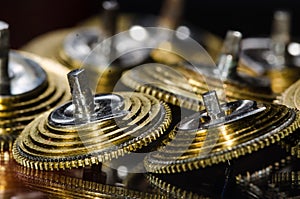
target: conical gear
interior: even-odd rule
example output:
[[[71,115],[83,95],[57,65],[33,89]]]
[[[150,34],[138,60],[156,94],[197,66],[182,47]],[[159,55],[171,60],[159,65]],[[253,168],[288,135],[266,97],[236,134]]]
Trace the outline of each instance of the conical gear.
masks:
[[[169,135],[167,140],[164,141],[164,146],[157,151],[149,154],[145,160],[146,171],[158,173],[173,173],[186,171],[203,168],[253,153],[264,148],[277,143],[295,132],[299,127],[300,123],[299,112],[281,105],[268,104],[258,103],[254,101],[244,100],[226,103],[222,104],[218,110],[210,93],[203,95],[208,98],[206,102],[211,103],[205,108],[209,111],[201,111],[181,121]]]
[[[135,151],[147,145],[158,138],[166,131],[170,124],[171,120],[171,113],[169,107],[165,104],[160,102],[153,97],[139,93],[120,93],[116,94],[97,95],[94,97],[95,105],[95,112],[88,122],[77,121],[73,113],[74,105],[70,102],[63,105],[52,112],[47,112],[39,117],[26,127],[15,143],[13,149],[13,154],[16,161],[24,166],[36,169],[45,170],[61,169],[87,166],[116,158],[132,151]]]

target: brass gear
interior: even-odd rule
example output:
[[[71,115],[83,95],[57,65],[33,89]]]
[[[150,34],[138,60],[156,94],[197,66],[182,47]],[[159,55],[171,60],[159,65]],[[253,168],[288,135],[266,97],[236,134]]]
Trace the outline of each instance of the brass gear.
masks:
[[[300,83],[300,80],[299,80],[293,84],[284,92],[282,94],[279,98],[278,96],[278,103],[283,104],[289,107],[296,108],[299,110],[300,110],[300,91],[299,87]]]
[[[207,82],[209,82],[214,88],[223,89],[225,90],[225,93],[228,100],[246,99],[259,101],[271,103],[277,96],[276,94],[272,93],[270,89],[265,87],[256,87],[254,82],[260,80],[259,78],[255,79],[251,79],[250,76],[245,75],[241,73],[237,76],[231,79],[226,79],[222,85],[213,83],[220,81],[215,78],[212,78],[212,76],[208,76],[204,79],[199,77],[200,76],[196,72],[184,67],[180,67],[179,70],[186,78],[188,78],[189,82],[194,89],[201,91],[207,87]],[[249,82],[243,81],[249,79]]]
[[[198,89],[190,85],[187,79],[175,70],[169,67],[164,66],[160,64],[155,64],[150,66],[148,65],[140,66],[136,68],[130,70],[124,73],[121,78],[122,83],[131,88],[137,91],[145,93],[153,96],[161,100],[174,105],[193,110],[197,111],[203,108],[203,102],[201,102],[199,94],[207,91],[207,88]]]
[[[300,83],[300,80],[299,80],[293,84],[286,90],[282,94],[280,97],[278,97],[277,101],[275,101],[276,103],[283,104],[287,106],[293,108],[297,108],[295,109],[300,110],[300,91],[299,87]],[[300,158],[300,142],[298,138],[296,139],[290,140],[289,144],[291,145],[291,153],[292,155],[297,157]]]
[[[168,183],[159,178],[152,174],[146,174],[146,177],[149,182],[154,186],[158,188],[163,192],[170,194],[172,198],[185,198],[202,199],[207,199],[210,197],[206,197],[183,189]]]
[[[70,102],[63,105],[52,112],[47,112],[39,117],[26,127],[13,146],[13,155],[16,161],[22,165],[28,167],[35,169],[46,170],[62,169],[86,166],[113,159],[146,146],[159,137],[166,131],[171,122],[171,112],[169,108],[166,104],[160,102],[155,98],[151,96],[139,93],[123,93],[96,95],[94,99],[98,101],[100,118],[88,124],[78,124],[72,120],[72,117],[68,117],[68,110],[72,107]],[[120,99],[121,104],[114,115],[105,115],[110,101],[105,101],[105,97],[110,100],[114,97]],[[61,113],[66,114],[65,118],[61,119]]]
[[[44,70],[46,75],[46,80],[39,86],[27,92],[13,95],[8,95],[0,96],[0,152],[12,149],[12,143],[29,122],[30,122],[42,113],[70,99],[70,95],[66,86],[67,82],[64,77],[67,71],[63,66],[49,59],[39,57],[35,55],[23,52],[11,51],[12,60],[17,59],[24,60],[25,63],[35,64],[36,65]]]
[[[254,101],[243,100],[224,104],[221,106],[226,115],[222,120],[211,120],[207,115],[206,111],[202,111],[181,121],[169,135],[167,140],[164,141],[164,146],[157,151],[149,154],[145,159],[145,166],[147,171],[157,173],[170,173],[183,172],[203,168],[253,153],[264,148],[276,143],[294,133],[299,127],[300,123],[299,112],[281,105],[257,103]]]
[[[81,199],[82,198],[113,198],[111,199],[120,198],[128,199],[131,198],[160,199],[166,199],[167,197],[161,194],[148,191],[144,192],[133,190],[120,186],[107,185],[85,180],[78,178],[61,175],[57,173],[49,172],[34,170],[24,167],[19,166],[16,170],[16,175],[24,185],[31,189],[47,194],[49,196],[62,198],[69,197]]]
[[[238,81],[232,81],[226,80],[223,82],[217,77],[212,77],[207,75],[201,75],[194,71],[184,66],[179,66],[167,67],[160,64],[154,64],[150,66],[146,65],[137,67],[124,73],[121,78],[122,83],[131,88],[137,91],[152,95],[159,99],[172,104],[196,111],[203,109],[203,103],[199,96],[208,91],[210,87],[220,91],[224,90],[228,100],[245,99],[256,100],[266,102],[271,102],[277,97],[273,94],[268,94],[260,88],[252,87],[247,87]]]

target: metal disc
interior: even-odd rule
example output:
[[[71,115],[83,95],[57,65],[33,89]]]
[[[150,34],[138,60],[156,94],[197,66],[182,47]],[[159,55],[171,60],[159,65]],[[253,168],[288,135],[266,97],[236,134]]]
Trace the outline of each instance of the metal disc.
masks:
[[[45,170],[62,169],[86,166],[113,159],[140,148],[147,145],[162,135],[171,123],[171,115],[170,110],[167,105],[161,103],[153,97],[139,93],[116,93],[124,99],[124,106],[118,106],[122,110],[117,110],[116,113],[123,113],[120,115],[111,114],[108,118],[98,114],[93,122],[85,124],[78,124],[68,120],[66,124],[62,123],[58,125],[57,123],[47,121],[51,112],[43,114],[26,127],[14,145],[13,152],[15,160],[24,166],[36,169]],[[62,110],[59,107],[56,111]],[[62,107],[68,107],[63,104]],[[105,100],[106,96],[101,99]],[[109,102],[106,106],[110,106]],[[65,108],[64,112],[68,111]]]
[[[226,114],[222,121],[215,123],[206,116],[206,111],[199,112],[185,119],[176,126],[165,142],[165,146],[159,150],[148,155],[145,160],[145,166],[148,172],[163,173],[169,173],[182,172],[202,168],[253,153],[258,150],[262,149],[281,140],[294,132],[298,129],[300,124],[299,113],[282,105],[260,104],[248,106],[244,106],[246,102],[240,101],[225,104],[221,106]]]

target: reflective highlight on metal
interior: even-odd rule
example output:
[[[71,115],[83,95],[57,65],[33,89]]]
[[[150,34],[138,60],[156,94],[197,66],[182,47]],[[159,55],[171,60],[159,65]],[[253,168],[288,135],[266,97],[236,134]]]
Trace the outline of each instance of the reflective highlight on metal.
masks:
[[[53,170],[82,167],[88,166],[113,159],[139,149],[154,141],[164,133],[170,125],[171,119],[171,113],[169,107],[151,96],[139,93],[125,93],[120,93],[104,95],[97,95],[94,97],[95,105],[95,114],[90,118],[90,122],[82,123],[77,123],[74,120],[74,107],[70,102],[63,105],[52,112],[47,112],[36,119],[26,127],[15,143],[13,149],[13,154],[16,161],[22,165],[32,169],[47,170]]]
[[[252,77],[246,74],[237,71],[238,50],[241,37],[241,33],[234,31],[228,31],[224,44],[222,52],[219,58],[218,69],[211,65],[206,65],[202,64],[196,65],[180,64],[170,67],[164,66],[160,64],[144,65],[135,68],[123,73],[121,80],[125,85],[135,90],[149,94],[154,96],[169,103],[193,110],[198,110],[204,107],[202,100],[197,97],[210,89],[215,89],[219,91],[225,90],[225,93],[228,100],[243,99],[247,99],[268,102],[272,102],[277,96],[271,91],[270,82],[265,78],[260,78]]]
[[[293,84],[279,97],[278,98],[277,102],[278,102],[285,105],[289,107],[295,108],[299,110],[300,110],[300,80],[299,80]]]
[[[145,166],[147,171],[157,173],[174,173],[187,171],[206,167],[250,154],[276,143],[295,132],[299,128],[300,122],[299,117],[299,113],[282,105],[264,104],[253,101],[245,100],[241,100],[222,104],[221,108],[225,113],[224,120],[210,118],[207,111],[201,111],[191,116],[184,119],[177,125],[164,142],[164,146],[157,151],[148,155],[145,160]]]
[[[36,191],[42,192],[45,197],[57,198],[61,198],[70,197],[78,199],[83,198],[109,198],[113,199],[118,198],[122,199],[134,198],[157,199],[164,199],[169,198],[162,194],[152,191],[143,191],[143,192],[116,185],[103,184],[79,178],[62,175],[57,173],[34,170],[24,167],[18,167],[16,175],[20,180],[26,187]]]
[[[267,76],[270,80],[272,91],[275,93],[280,94],[286,90],[289,86],[299,79],[300,75],[299,64],[299,41],[292,41],[290,33],[291,19],[290,13],[286,11],[278,11],[274,12],[273,20],[272,31],[270,38],[249,38],[242,40],[241,50],[240,68],[257,76]]]

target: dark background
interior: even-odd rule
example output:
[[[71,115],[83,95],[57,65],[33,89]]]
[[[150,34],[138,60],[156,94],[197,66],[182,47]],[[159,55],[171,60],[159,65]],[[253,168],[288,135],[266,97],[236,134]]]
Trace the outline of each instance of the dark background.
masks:
[[[186,0],[185,5],[185,11],[184,20],[193,23],[202,29],[207,30],[219,36],[223,37],[228,29],[241,31],[244,37],[267,35],[270,33],[271,21],[274,10],[279,9],[284,9],[292,12],[292,35],[297,37],[300,33],[300,28],[296,25],[300,23],[300,1],[294,0],[283,0],[279,1],[265,0]],[[82,20],[94,15],[100,11],[100,0],[1,0],[0,5],[0,19],[9,22],[11,29],[11,44],[12,48],[18,48],[37,36],[52,30],[68,27],[72,27]],[[130,12],[146,14],[158,14],[163,1],[153,0],[119,0],[121,11],[126,12]]]

